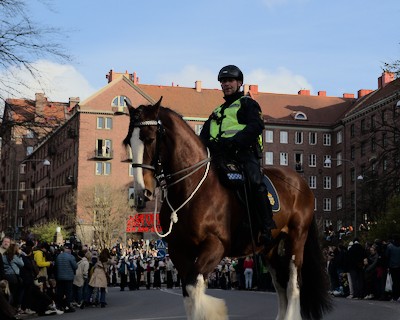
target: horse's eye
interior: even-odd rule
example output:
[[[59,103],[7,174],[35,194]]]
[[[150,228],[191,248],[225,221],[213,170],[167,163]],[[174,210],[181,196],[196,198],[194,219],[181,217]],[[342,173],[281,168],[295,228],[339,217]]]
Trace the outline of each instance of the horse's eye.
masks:
[[[151,144],[153,143],[155,139],[150,137],[146,137],[143,139],[143,143],[146,144]]]

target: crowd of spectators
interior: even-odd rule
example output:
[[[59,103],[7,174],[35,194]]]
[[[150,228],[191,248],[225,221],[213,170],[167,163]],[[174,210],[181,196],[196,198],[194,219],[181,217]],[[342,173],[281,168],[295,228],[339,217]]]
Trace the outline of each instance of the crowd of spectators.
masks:
[[[366,242],[362,245],[357,237],[347,245],[341,244],[334,246],[330,246],[325,249],[325,254],[327,262],[327,269],[330,281],[332,295],[340,297],[347,297],[348,299],[383,300],[400,302],[400,236],[396,234],[388,241],[377,239],[372,243]],[[387,280],[391,281],[391,285],[387,286]]]
[[[168,255],[160,258],[153,242],[137,241],[130,240],[126,248],[119,244],[110,249],[106,248],[100,249],[75,243],[66,242],[61,246],[46,242],[24,241],[14,242],[10,237],[4,237],[1,242],[0,251],[0,319],[17,319],[31,315],[45,315],[75,312],[77,308],[83,309],[89,306],[98,306],[103,308],[107,305],[106,294],[108,286],[119,286],[122,292],[126,287],[130,290],[137,290],[141,287],[149,288],[161,288],[161,284],[165,284],[169,289],[180,285],[179,276]]]
[[[110,249],[106,248],[100,249],[76,243],[67,242],[60,246],[44,242],[26,241],[14,242],[10,237],[3,237],[0,247],[0,319],[17,319],[22,315],[37,315],[61,314],[92,306],[106,307],[107,303],[106,295],[108,286],[117,286],[120,290],[159,289],[164,285],[168,288],[181,287],[179,275],[168,254],[160,256],[154,242],[129,240],[126,246],[119,244]],[[330,283],[330,293],[335,296],[346,297],[350,299],[370,299],[400,301],[400,235],[394,235],[390,241],[376,240],[372,243],[361,244],[357,238],[345,245],[329,246],[324,250]],[[249,256],[245,258],[224,258],[209,276],[207,281],[209,289],[240,290],[274,290],[269,272],[258,255],[254,259]],[[392,282],[389,290],[386,283],[389,274]]]

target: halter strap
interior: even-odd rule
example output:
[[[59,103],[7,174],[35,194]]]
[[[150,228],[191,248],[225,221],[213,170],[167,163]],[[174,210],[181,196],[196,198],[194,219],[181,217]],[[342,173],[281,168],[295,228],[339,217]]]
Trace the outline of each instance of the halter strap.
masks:
[[[145,126],[156,126],[161,125],[161,121],[159,120],[149,120],[145,121],[139,122],[134,122],[134,126],[140,127]]]

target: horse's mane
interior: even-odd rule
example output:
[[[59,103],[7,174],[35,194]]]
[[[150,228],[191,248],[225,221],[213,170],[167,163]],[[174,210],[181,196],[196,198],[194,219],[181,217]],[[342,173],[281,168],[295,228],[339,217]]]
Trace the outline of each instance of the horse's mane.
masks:
[[[203,143],[199,137],[190,126],[183,118],[183,116],[171,108],[160,106],[159,109],[158,117],[162,122],[163,126],[168,122],[164,121],[163,123],[162,119],[175,119],[179,122],[186,128],[189,133],[193,135],[193,138],[197,139]],[[143,112],[144,108],[150,107],[150,105],[146,106],[147,105],[141,105],[136,109],[129,109],[130,117],[130,121],[129,126],[128,133],[123,142],[124,146],[129,145],[130,138],[132,134],[134,128],[134,124],[137,119],[137,115],[133,114],[136,112]]]

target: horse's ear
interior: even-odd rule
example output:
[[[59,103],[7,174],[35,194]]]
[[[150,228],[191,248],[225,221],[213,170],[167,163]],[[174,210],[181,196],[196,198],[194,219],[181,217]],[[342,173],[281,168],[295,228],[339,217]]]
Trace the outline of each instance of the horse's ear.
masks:
[[[155,114],[156,118],[158,116],[159,108],[160,110],[161,102],[163,97],[162,95],[156,104],[155,102],[154,106],[153,104],[151,108]]]
[[[126,98],[124,99],[126,106],[127,104],[128,109],[134,109],[134,107],[130,104]]]

